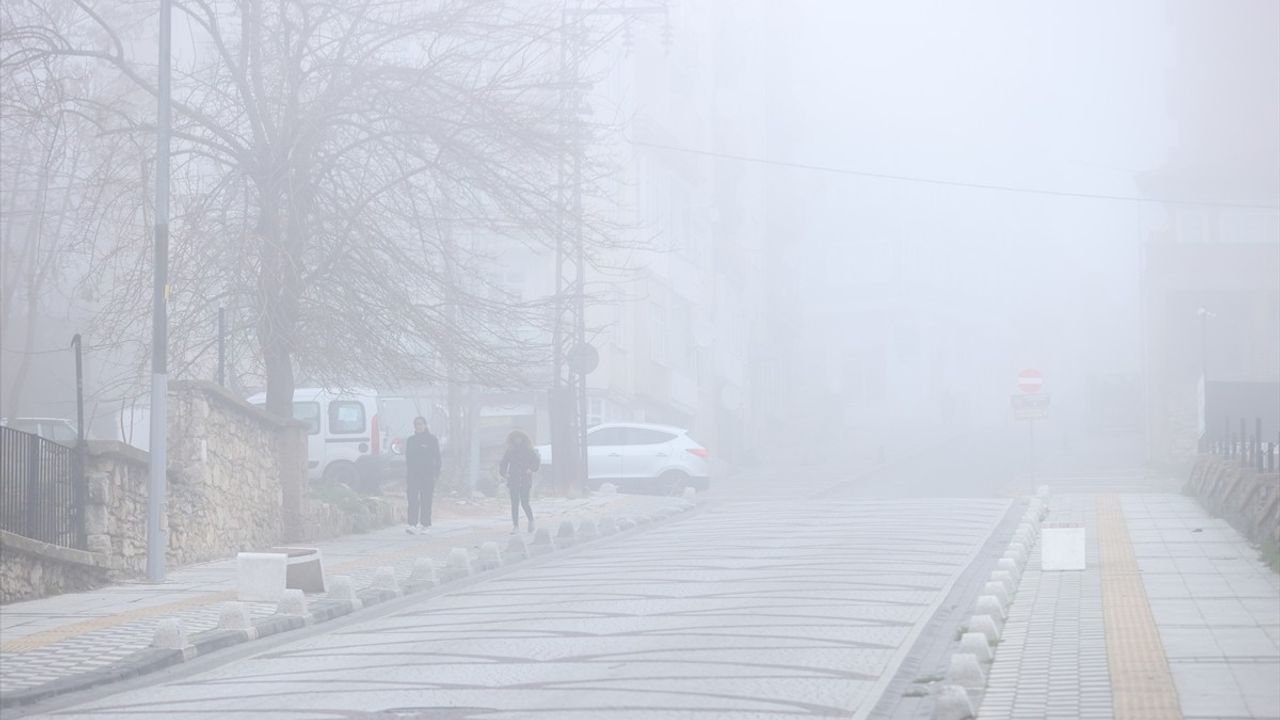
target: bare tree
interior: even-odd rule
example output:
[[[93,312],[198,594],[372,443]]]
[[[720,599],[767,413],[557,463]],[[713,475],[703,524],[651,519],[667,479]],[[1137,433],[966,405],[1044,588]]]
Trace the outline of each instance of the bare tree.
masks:
[[[175,8],[195,41],[175,58],[173,87],[175,144],[171,335],[176,367],[208,361],[211,309],[223,304],[252,323],[257,368],[265,380],[268,409],[289,415],[296,374],[329,386],[359,381],[435,382],[464,366],[473,382],[512,387],[526,380],[519,370],[541,368],[548,350],[538,333],[550,319],[541,301],[518,302],[489,291],[482,279],[486,253],[450,239],[460,228],[547,247],[565,228],[556,186],[558,162],[577,145],[565,138],[557,57],[561,16],[557,5],[497,0],[365,0],[353,3],[324,0],[175,0]],[[16,68],[73,57],[110,71],[142,99],[155,93],[152,59],[136,54],[142,23],[133,4],[71,0],[71,12],[55,16],[33,2],[4,28],[5,64]],[[147,337],[150,251],[144,234],[124,235],[96,257],[107,316],[97,326],[101,341]],[[144,140],[154,129],[145,102],[111,103],[87,93],[64,100],[68,106],[95,108],[106,131]],[[583,222],[592,257],[621,242],[605,220],[593,216]],[[601,163],[585,176],[607,176]]]

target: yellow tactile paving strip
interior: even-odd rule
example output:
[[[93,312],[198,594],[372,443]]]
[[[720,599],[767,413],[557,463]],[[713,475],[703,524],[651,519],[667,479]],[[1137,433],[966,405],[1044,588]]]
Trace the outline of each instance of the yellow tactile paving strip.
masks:
[[[0,653],[19,653],[31,651],[91,632],[149,618],[234,599],[236,593],[232,590],[193,597],[180,601],[141,608],[107,616],[97,617],[75,623],[38,632],[0,644]],[[410,546],[379,555],[351,559],[327,569],[330,574],[337,574],[384,564],[390,561],[417,556],[429,556],[432,549],[439,549],[426,544]]]
[[[1113,709],[1115,720],[1183,720],[1182,711],[1156,623],[1150,607],[1118,495],[1100,495],[1097,499],[1097,526],[1106,642],[1113,697]]]

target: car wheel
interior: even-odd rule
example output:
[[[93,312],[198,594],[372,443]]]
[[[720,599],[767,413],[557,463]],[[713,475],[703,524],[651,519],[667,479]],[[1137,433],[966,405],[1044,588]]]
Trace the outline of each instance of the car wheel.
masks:
[[[325,482],[333,484],[344,484],[353,489],[357,486],[359,478],[359,474],[355,464],[348,461],[335,461],[326,466],[322,476]]]
[[[662,474],[658,479],[658,489],[661,494],[674,496],[683,493],[684,488],[689,485],[690,479],[688,475],[680,471],[669,471]]]

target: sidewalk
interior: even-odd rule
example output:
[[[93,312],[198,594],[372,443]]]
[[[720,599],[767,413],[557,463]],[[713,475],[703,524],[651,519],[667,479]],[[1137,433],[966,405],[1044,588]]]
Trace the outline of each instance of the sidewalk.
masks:
[[[1087,569],[1081,572],[1040,572],[1039,545],[1028,562],[996,653],[978,716],[981,720],[1012,718],[1280,718],[1280,577],[1262,563],[1255,549],[1224,521],[1209,516],[1193,498],[1175,494],[1075,495],[1053,495],[1047,522],[1081,522],[1087,529]]]
[[[231,558],[173,570],[163,583],[129,582],[89,591],[15,603],[0,607],[0,698],[6,706],[24,696],[57,688],[75,689],[77,677],[117,669],[121,679],[139,670],[125,666],[151,645],[158,622],[165,618],[180,618],[188,635],[217,629],[223,603],[236,599],[236,560]],[[408,579],[416,559],[427,556],[440,568],[452,548],[459,547],[473,551],[488,540],[506,544],[511,527],[505,504],[494,512],[477,517],[477,508],[441,508],[451,500],[437,499],[437,521],[427,535],[410,535],[399,525],[367,533],[306,544],[321,550],[326,576],[351,576],[357,589],[370,587],[378,567],[392,566],[401,584]],[[615,516],[668,515],[688,507],[688,502],[677,498],[614,494],[581,499],[541,498],[534,503],[539,525],[554,534],[561,522]],[[277,603],[245,603],[253,620],[260,620],[276,615]],[[308,595],[309,603],[325,598],[324,594]]]

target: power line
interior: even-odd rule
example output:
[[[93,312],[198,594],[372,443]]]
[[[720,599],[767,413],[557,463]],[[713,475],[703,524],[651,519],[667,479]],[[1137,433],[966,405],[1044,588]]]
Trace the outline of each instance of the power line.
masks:
[[[632,141],[632,145],[668,151],[771,166],[877,179],[934,185],[1072,198],[1093,199],[1207,207],[1276,211],[1280,209],[1280,205],[1264,205],[1241,203],[1226,203],[1082,192],[1060,191],[1004,185],[966,182],[923,177],[888,174],[837,167],[772,159],[640,141]]]

